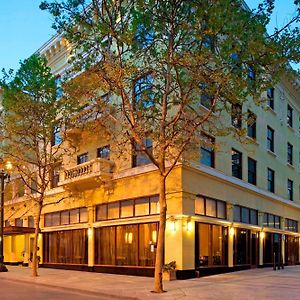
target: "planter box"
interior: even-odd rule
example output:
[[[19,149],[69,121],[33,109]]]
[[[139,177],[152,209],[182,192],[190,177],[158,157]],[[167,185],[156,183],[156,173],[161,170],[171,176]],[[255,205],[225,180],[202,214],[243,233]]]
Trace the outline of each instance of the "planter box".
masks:
[[[176,270],[172,270],[168,271],[164,271],[163,274],[163,280],[165,281],[169,281],[176,280]]]

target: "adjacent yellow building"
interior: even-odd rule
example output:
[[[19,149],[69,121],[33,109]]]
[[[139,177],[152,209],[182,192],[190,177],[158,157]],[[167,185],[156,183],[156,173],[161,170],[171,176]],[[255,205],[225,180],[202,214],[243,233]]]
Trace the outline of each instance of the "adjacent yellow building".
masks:
[[[278,85],[266,91],[267,104],[259,108],[250,101],[239,109],[248,114],[252,121],[247,124],[225,115],[226,122],[234,127],[246,127],[249,143],[241,143],[231,136],[210,138],[215,147],[202,147],[199,151],[199,161],[188,164],[178,164],[167,179],[167,219],[165,255],[165,263],[176,261],[178,279],[187,278],[247,268],[269,266],[274,263],[299,264],[300,179],[300,84],[283,78]],[[112,273],[153,276],[159,215],[158,190],[158,180],[156,168],[141,154],[117,156],[113,145],[99,131],[87,132],[73,132],[78,142],[77,151],[70,157],[65,157],[53,174],[52,186],[47,193],[47,203],[53,203],[43,208],[39,252],[41,266],[47,267],[85,270]],[[5,263],[29,265],[32,250],[34,211],[26,189],[16,180],[6,187],[4,255]],[[46,56],[54,74],[63,75],[68,68],[69,44],[58,34],[39,49],[38,53]]]

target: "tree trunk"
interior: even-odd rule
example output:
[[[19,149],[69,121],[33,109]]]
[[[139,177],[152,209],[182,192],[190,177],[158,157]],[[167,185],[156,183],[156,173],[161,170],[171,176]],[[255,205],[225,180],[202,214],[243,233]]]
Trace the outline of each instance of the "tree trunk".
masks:
[[[38,203],[38,210],[35,221],[35,232],[33,245],[32,254],[32,275],[35,277],[39,276],[38,275],[38,263],[39,263],[37,255],[38,247],[38,239],[40,231],[40,220],[42,208],[42,203],[40,200]]]
[[[162,267],[164,263],[164,252],[165,238],[166,216],[167,207],[166,202],[166,177],[161,174],[160,173],[159,190],[159,197],[160,211],[159,230],[158,234],[157,247],[155,267],[154,288],[154,292],[157,293],[162,293],[164,292],[163,288],[162,277]]]

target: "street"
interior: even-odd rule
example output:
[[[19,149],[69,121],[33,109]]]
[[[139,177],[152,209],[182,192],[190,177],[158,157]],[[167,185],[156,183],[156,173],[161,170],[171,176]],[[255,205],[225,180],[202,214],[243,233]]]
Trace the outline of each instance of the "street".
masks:
[[[50,288],[43,286],[36,285],[16,282],[12,282],[4,280],[0,280],[0,287],[1,291],[0,298],[2,300],[40,300],[54,300],[52,299],[59,300],[91,300],[95,299],[100,300],[106,300],[110,298],[105,298],[101,296],[90,295],[86,295],[79,293],[74,293],[67,290],[64,291],[62,288],[58,289],[54,288]]]

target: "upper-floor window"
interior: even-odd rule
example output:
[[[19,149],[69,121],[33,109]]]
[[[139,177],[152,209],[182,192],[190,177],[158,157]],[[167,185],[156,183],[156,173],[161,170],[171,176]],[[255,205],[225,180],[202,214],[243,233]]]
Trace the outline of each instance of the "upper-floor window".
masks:
[[[153,29],[150,29],[145,26],[146,25],[140,24],[139,24],[137,28],[135,36],[137,48],[144,49],[148,48],[153,42],[154,40],[154,33]]]
[[[252,138],[255,139],[256,137],[256,115],[252,112],[249,109],[248,111],[247,128],[247,135]]]
[[[153,86],[153,76],[149,74],[148,74],[137,79],[134,83],[134,100],[135,108],[136,108],[140,105],[145,108],[149,107],[153,105],[154,96],[152,88]]]
[[[293,127],[293,109],[289,104],[287,107],[287,124],[291,127]]]
[[[110,159],[110,145],[106,145],[106,146],[101,147],[97,149],[97,157],[100,158]]]
[[[268,227],[280,229],[281,227],[281,217],[279,216],[268,213],[264,213],[263,218],[263,225],[264,227]]]
[[[248,182],[254,185],[256,185],[257,181],[256,168],[257,170],[257,162],[253,159],[249,157],[248,158]]]
[[[231,120],[232,124],[235,128],[241,128],[242,124],[242,105],[240,104],[232,104],[231,116]]]
[[[255,72],[253,66],[249,66],[248,69],[248,78],[251,80],[255,80]]]
[[[209,93],[207,85],[208,84],[202,83],[200,85],[200,101],[201,105],[202,105],[208,109],[211,109],[212,105],[213,98]]]
[[[274,152],[274,131],[271,127],[267,126],[267,149],[273,152]]]
[[[205,216],[226,219],[226,202],[219,200],[207,197],[198,194],[195,200],[195,214],[203,215]]]
[[[62,83],[62,79],[61,76],[57,76],[55,80],[56,88],[56,99],[58,99],[62,97],[63,95]]]
[[[274,88],[272,87],[273,88],[268,88],[267,91],[267,96],[268,106],[273,109],[274,109]]]
[[[234,221],[239,222],[256,225],[258,224],[258,211],[254,209],[249,208],[237,205],[234,205]]]
[[[132,167],[135,167],[150,164],[151,162],[151,161],[147,155],[141,148],[140,146],[135,143],[133,143],[132,165]],[[152,153],[153,151],[153,144],[151,139],[147,138],[146,138],[144,139],[143,140],[143,144],[149,153]]]
[[[293,165],[293,145],[289,143],[287,143],[287,162],[291,165]]]
[[[273,170],[269,168],[267,170],[267,178],[268,186],[267,184],[268,190],[269,191],[274,193],[275,191],[275,174],[274,170]]]
[[[287,185],[288,199],[292,201],[293,201],[293,181],[289,179],[288,178]]]
[[[19,227],[23,227],[23,219],[19,218],[16,218],[15,221],[15,226]]]
[[[52,146],[61,144],[62,142],[61,131],[60,127],[54,127],[52,141]]]
[[[33,228],[35,227],[35,221],[33,216],[28,216],[28,227]]]
[[[232,176],[236,177],[240,179],[242,179],[242,153],[234,149],[232,149]]]
[[[214,138],[203,133],[202,132],[203,142],[203,143],[201,147],[201,156],[200,161],[201,163],[210,167],[215,167],[215,155],[214,148],[215,140]]]
[[[54,188],[58,186],[59,180],[59,176],[61,169],[61,164],[57,164],[55,167],[54,165],[52,169],[51,180],[51,188]]]
[[[88,152],[81,154],[77,156],[77,164],[81,164],[87,162],[88,162],[89,158],[88,157]]]

